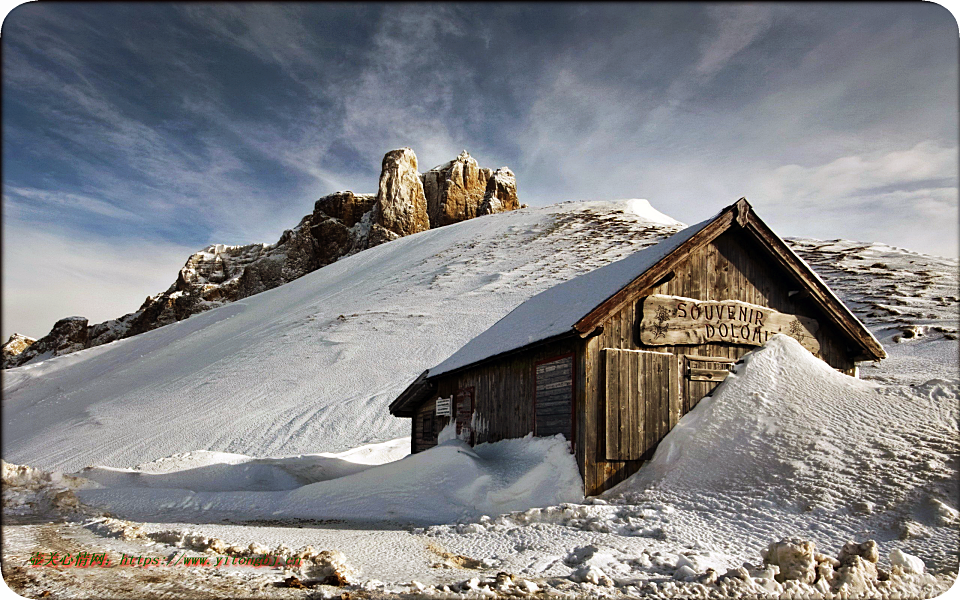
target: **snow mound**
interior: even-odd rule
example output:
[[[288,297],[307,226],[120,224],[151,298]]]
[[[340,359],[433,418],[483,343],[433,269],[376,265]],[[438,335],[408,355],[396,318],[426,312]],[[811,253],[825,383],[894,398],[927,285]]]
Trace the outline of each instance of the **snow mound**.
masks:
[[[647,199],[623,199],[615,202],[623,204],[625,210],[650,222],[668,225],[682,226],[682,223],[655,209]]]
[[[164,458],[130,469],[94,466],[84,468],[77,475],[106,487],[174,488],[195,491],[221,492],[226,491],[270,491],[291,490],[312,483],[334,479],[361,472],[376,465],[397,460],[409,453],[410,441],[409,437],[363,446],[340,453],[325,453],[273,458],[255,458],[240,454],[204,451],[188,452]]]
[[[698,535],[726,545],[737,544],[730,536],[779,537],[816,531],[818,543],[841,543],[871,530],[887,551],[895,547],[919,553],[943,567],[956,570],[955,530],[949,517],[957,499],[957,382],[934,380],[918,386],[879,386],[838,373],[806,351],[794,340],[780,334],[748,356],[712,395],[702,400],[661,442],[652,460],[638,472],[606,494],[609,498],[630,503],[666,503],[681,513],[663,521],[668,530],[702,527]]]
[[[424,452],[379,466],[359,465],[362,471],[292,489],[275,489],[279,480],[267,478],[269,486],[237,468],[250,463],[213,465],[169,473],[147,486],[149,474],[138,474],[137,480],[104,468],[88,470],[104,488],[79,491],[81,502],[137,521],[149,517],[204,522],[225,518],[240,520],[274,519],[295,520],[385,521],[421,524],[436,524],[580,500],[583,496],[581,478],[567,442],[560,435],[547,438],[524,437],[471,447],[455,439]],[[212,468],[213,483],[204,483],[197,471]],[[192,485],[195,489],[174,489],[177,482]]]

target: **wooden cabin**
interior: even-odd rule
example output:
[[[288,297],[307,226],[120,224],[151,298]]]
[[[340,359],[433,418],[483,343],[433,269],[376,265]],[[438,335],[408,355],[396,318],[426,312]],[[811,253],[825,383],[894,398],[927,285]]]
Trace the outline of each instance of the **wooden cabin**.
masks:
[[[392,415],[411,418],[413,453],[436,445],[438,432],[453,419],[459,432],[474,444],[528,435],[547,436],[561,433],[570,441],[583,478],[586,495],[599,494],[637,471],[672,427],[725,378],[733,363],[777,333],[788,334],[837,370],[856,377],[858,361],[875,361],[886,357],[881,344],[821,280],[755,213],[744,198],[714,216],[621,260],[562,283],[532,297],[436,367],[424,372],[389,406]]]

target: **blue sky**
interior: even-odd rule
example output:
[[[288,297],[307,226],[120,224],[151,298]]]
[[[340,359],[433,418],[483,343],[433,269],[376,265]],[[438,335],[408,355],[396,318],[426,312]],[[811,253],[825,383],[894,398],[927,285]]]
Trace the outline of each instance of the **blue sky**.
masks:
[[[674,218],[694,223],[744,195],[780,235],[869,240],[952,257],[957,255],[958,28],[950,12],[934,4],[561,4],[452,4],[21,4],[3,21],[3,334],[44,335],[58,317],[79,314],[98,322],[136,309],[146,296],[166,289],[189,253],[211,243],[271,242],[311,210],[315,198],[337,190],[375,191],[381,158],[387,150],[410,145],[424,171],[466,149],[485,166],[509,165],[516,173],[521,201],[537,206],[561,201],[642,197]]]

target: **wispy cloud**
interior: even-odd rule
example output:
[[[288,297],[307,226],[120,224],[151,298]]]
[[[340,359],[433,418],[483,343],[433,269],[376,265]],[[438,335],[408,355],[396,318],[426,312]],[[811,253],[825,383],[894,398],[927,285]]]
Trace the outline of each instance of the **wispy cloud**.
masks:
[[[85,316],[93,323],[111,319],[136,310],[146,297],[167,289],[175,280],[177,273],[192,250],[182,245],[159,242],[138,242],[133,240],[83,236],[57,227],[40,227],[13,221],[5,214],[2,280],[3,290],[3,339],[15,331],[36,338],[48,333],[56,319],[74,315]]]
[[[570,199],[645,197],[673,217],[690,223],[745,194],[784,235],[866,238],[942,253],[956,252],[957,44],[954,27],[923,6],[893,5],[864,11],[858,5],[480,5],[140,4],[109,3],[79,10],[73,4],[25,4],[4,23],[4,212],[9,240],[36,231],[133,248],[146,244],[185,248],[185,254],[209,243],[271,242],[310,209],[317,196],[340,189],[374,191],[383,152],[402,145],[415,148],[423,171],[467,148],[486,166],[510,165],[517,175],[522,201],[538,205]],[[814,209],[824,217],[805,218]]]
[[[708,12],[716,22],[716,32],[702,41],[702,55],[695,68],[697,73],[707,76],[712,75],[720,70],[738,53],[754,42],[769,29],[773,18],[773,9],[768,5],[721,5],[708,7]]]
[[[956,189],[958,147],[943,147],[933,140],[925,140],[908,149],[843,156],[821,165],[803,166],[796,164],[784,165],[760,176],[752,185],[766,205],[798,205],[811,208],[834,204],[842,198],[874,197],[886,193],[890,187],[915,192],[919,189],[945,189]],[[956,196],[951,207],[956,209]]]
[[[30,209],[48,211],[52,210],[61,215],[78,212],[91,214],[124,220],[140,221],[144,219],[139,215],[99,199],[83,195],[51,190],[36,189],[15,187],[9,187],[4,190],[4,203],[21,204]]]

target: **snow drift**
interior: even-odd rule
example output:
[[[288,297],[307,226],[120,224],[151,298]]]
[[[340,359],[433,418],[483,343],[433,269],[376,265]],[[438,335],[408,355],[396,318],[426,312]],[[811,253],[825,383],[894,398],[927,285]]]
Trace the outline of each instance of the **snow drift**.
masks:
[[[698,536],[719,541],[724,538],[776,539],[796,535],[834,544],[860,537],[868,530],[875,539],[956,567],[956,552],[957,498],[957,411],[955,403],[957,384],[935,379],[919,386],[883,387],[838,373],[787,336],[777,335],[759,350],[747,355],[713,395],[702,400],[661,442],[651,462],[605,495],[633,503],[666,502],[683,513],[672,517],[667,529],[687,531],[699,526]]]
[[[83,503],[129,519],[155,519],[162,521],[213,522],[225,518],[241,521],[263,519],[363,521],[387,521],[399,523],[436,524],[582,500],[582,482],[568,443],[560,436],[541,438],[528,437],[470,447],[456,438],[418,454],[378,466],[354,465],[355,472],[290,489],[293,479],[288,470],[266,471],[263,463],[253,471],[261,478],[251,477],[240,465],[211,463],[203,467],[149,476],[99,469],[87,470],[102,487],[77,492]],[[276,468],[292,459],[275,459],[271,467]],[[174,488],[178,482],[192,489]],[[338,464],[343,473],[352,470]],[[211,469],[211,478],[201,476]]]

